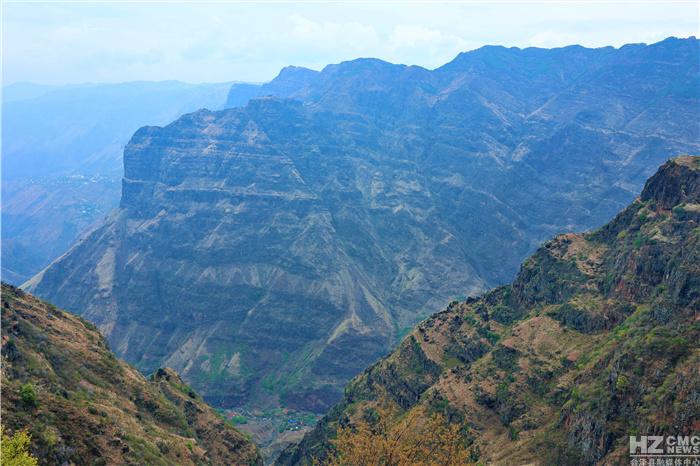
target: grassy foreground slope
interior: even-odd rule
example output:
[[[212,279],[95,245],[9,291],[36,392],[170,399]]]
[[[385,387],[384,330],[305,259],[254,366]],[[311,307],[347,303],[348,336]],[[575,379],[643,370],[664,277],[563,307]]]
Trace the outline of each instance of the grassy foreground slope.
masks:
[[[11,286],[2,284],[2,424],[10,432],[27,429],[32,436],[31,451],[44,464],[115,464],[154,465],[223,464],[246,465],[263,464],[257,449],[244,435],[228,424],[170,369],[159,369],[149,380],[131,366],[116,358],[108,348],[102,336],[93,325]]]
[[[603,228],[591,233],[561,235],[546,243],[524,263],[514,282],[477,298],[455,303],[421,323],[392,354],[364,371],[347,385],[344,398],[298,446],[288,448],[278,459],[278,464],[309,464],[313,458],[330,461],[339,427],[377,423],[377,413],[389,413],[396,426],[410,413],[439,413],[458,427],[474,464],[615,464],[628,460],[629,435],[691,435],[700,429],[700,157],[683,156],[668,161],[647,183],[640,197]]]

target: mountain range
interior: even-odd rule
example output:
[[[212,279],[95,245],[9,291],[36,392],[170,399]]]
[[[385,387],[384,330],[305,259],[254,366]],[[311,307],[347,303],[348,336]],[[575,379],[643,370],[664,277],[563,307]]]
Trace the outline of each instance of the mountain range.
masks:
[[[125,149],[120,207],[23,287],[97,324],[116,353],[145,372],[171,366],[209,401],[220,406],[282,406],[324,412],[341,398],[344,384],[396,344],[417,322],[453,301],[510,281],[524,258],[544,240],[558,233],[596,228],[633,200],[645,181],[670,154],[700,152],[699,40],[670,38],[657,44],[592,49],[576,46],[554,49],[486,47],[460,55],[435,71],[365,58],[328,66],[319,72],[295,67],[285,68],[275,80],[258,88],[230,88],[229,103],[235,105],[256,95],[243,107],[186,114],[167,126],[139,128]]]

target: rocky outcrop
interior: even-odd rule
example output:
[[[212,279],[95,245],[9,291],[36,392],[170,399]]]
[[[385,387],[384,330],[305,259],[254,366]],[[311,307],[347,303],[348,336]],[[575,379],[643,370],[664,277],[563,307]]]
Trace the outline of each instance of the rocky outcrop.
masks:
[[[666,164],[649,180],[640,196],[643,202],[653,201],[658,209],[668,210],[680,205],[697,204],[697,199],[700,199],[700,178],[696,175],[697,163],[698,159],[691,157],[679,157],[672,162]]]
[[[561,235],[548,242],[524,262],[514,283],[494,290],[477,299],[452,303],[446,310],[423,321],[394,352],[348,383],[344,398],[299,445],[288,448],[276,462],[280,464],[308,464],[326,461],[339,427],[352,426],[369,413],[395,413],[397,423],[409,412],[425,416],[438,412],[458,425],[474,462],[486,464],[620,464],[629,460],[629,435],[689,435],[696,433],[700,410],[700,379],[697,375],[700,351],[700,329],[696,324],[700,298],[700,157],[683,156],[667,161],[648,182],[640,197],[606,226],[592,233]],[[396,383],[398,373],[415,392],[406,397],[406,387]],[[425,356],[425,362],[403,356],[407,350]],[[476,353],[462,342],[479,342],[480,351]]]
[[[262,465],[261,457],[250,440],[226,422],[170,369],[160,369],[148,380],[135,369],[117,358],[108,350],[106,342],[93,325],[13,287],[2,284],[2,423],[8,431],[28,430],[32,437],[31,450],[41,463],[49,465],[78,464],[192,464]]]
[[[247,106],[218,112],[202,111],[189,114],[164,127],[145,127],[136,132],[124,153],[125,172],[120,208],[63,256],[25,285],[28,289],[97,323],[116,352],[146,372],[170,365],[209,400],[221,405],[286,406],[323,411],[340,398],[344,383],[390,349],[420,319],[452,300],[510,280],[522,260],[540,241],[564,230],[589,228],[604,223],[635,196],[645,180],[668,153],[700,150],[696,129],[678,130],[678,122],[697,121],[698,99],[686,80],[699,75],[696,39],[672,39],[648,46],[596,49],[578,47],[553,50],[486,48],[471,52],[434,71],[366,58],[329,66],[320,72],[290,68],[263,89],[291,96],[254,98]],[[531,270],[532,276],[513,287],[511,298],[495,311],[493,319],[505,325],[522,317],[527,307],[568,298],[586,276],[551,258],[557,269]],[[546,289],[551,274],[569,276],[567,287]],[[477,340],[459,342],[475,357],[485,350]]]

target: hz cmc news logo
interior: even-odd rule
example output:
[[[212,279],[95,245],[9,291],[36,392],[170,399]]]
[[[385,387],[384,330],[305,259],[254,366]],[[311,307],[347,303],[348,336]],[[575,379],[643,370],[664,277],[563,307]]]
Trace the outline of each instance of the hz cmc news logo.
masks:
[[[629,445],[631,462],[631,466],[700,466],[700,436],[629,436],[630,441]]]

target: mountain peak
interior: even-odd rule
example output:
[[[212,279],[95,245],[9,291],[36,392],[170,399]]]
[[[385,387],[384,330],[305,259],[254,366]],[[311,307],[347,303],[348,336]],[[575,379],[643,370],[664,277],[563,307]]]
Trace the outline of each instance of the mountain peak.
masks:
[[[671,159],[660,168],[654,176],[648,180],[641,194],[641,201],[654,200],[659,208],[667,210],[684,203],[700,204],[700,157],[685,155]]]
[[[274,95],[280,97],[288,97],[297,92],[302,91],[312,83],[313,83],[320,74],[319,72],[311,69],[297,66],[288,66],[283,68],[277,76],[270,82],[262,86],[260,95]]]
[[[313,76],[319,73],[318,71],[303,67],[291,65],[282,68],[278,75],[275,79],[281,79],[279,78],[287,79],[291,77],[303,77]]]
[[[344,61],[336,64],[331,64],[324,67],[324,71],[336,68],[346,68],[350,67],[355,68],[370,68],[393,67],[405,67],[406,65],[397,64],[391,63],[381,59],[368,57],[362,57],[351,60]]]

